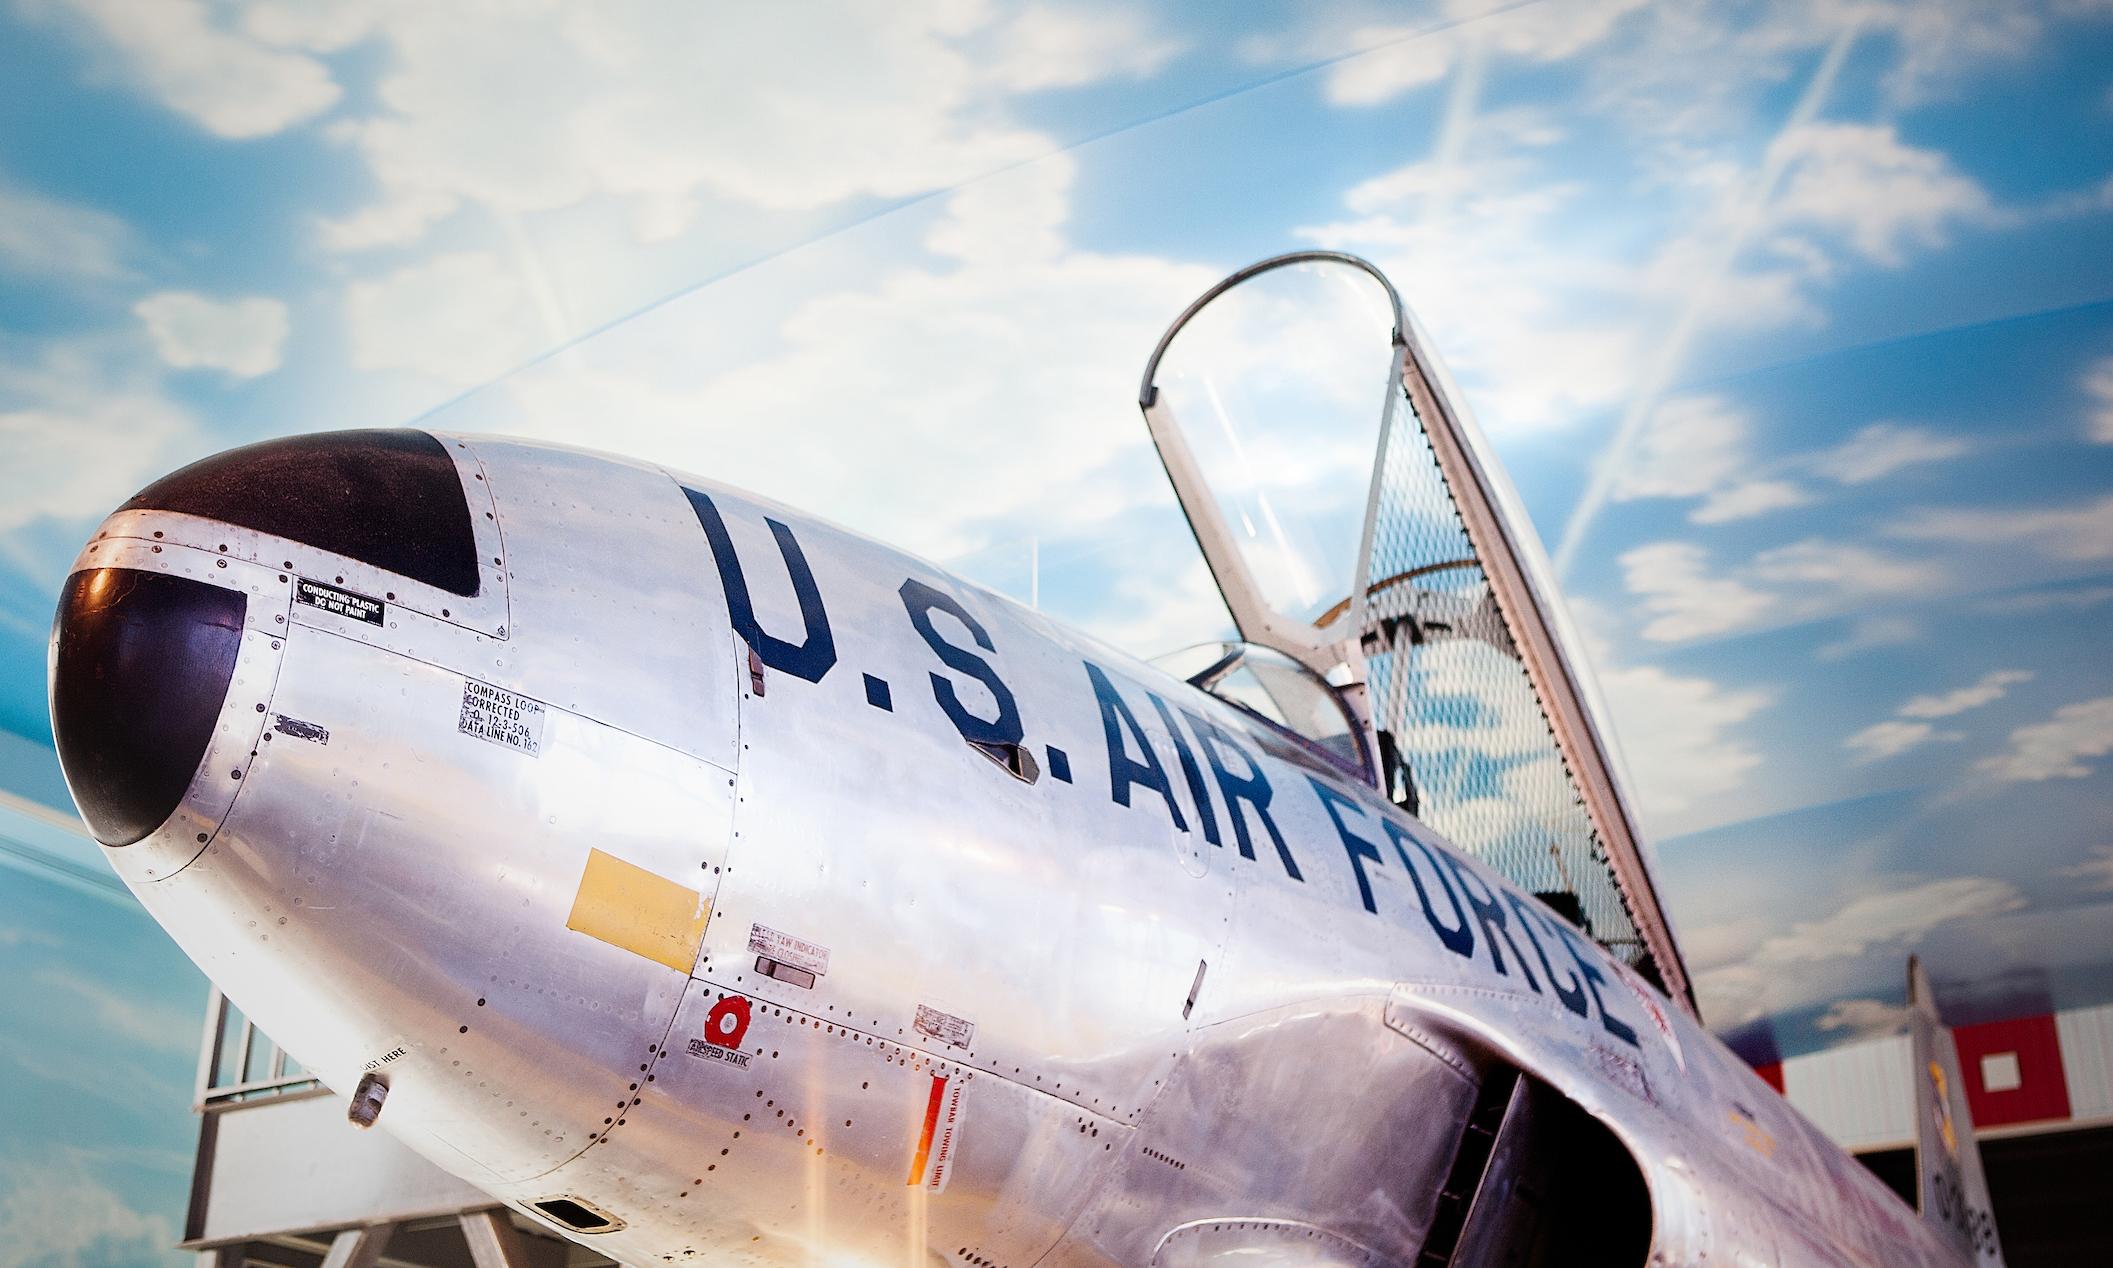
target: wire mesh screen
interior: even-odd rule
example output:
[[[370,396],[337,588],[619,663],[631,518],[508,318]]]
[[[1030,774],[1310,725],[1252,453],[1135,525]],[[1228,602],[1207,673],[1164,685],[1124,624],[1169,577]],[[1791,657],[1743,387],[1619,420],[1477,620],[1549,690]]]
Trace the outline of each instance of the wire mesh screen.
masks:
[[[1659,979],[1531,679],[1515,650],[1510,622],[1500,609],[1417,413],[1405,393],[1395,396],[1385,430],[1373,524],[1364,628],[1375,723],[1391,737],[1423,821],[1515,882],[1537,893],[1616,955],[1654,979]]]

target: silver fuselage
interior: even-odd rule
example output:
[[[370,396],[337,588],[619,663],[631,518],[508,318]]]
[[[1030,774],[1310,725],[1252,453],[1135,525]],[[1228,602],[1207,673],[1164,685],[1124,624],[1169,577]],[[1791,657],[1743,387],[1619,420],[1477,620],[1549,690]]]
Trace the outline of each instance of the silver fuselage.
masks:
[[[1485,1071],[1507,1064],[1546,1084],[1613,1130],[1649,1188],[1653,1264],[1935,1264],[1952,1262],[1919,1219],[1678,1009],[1541,906],[1351,777],[1244,712],[944,571],[819,520],[646,464],[510,440],[446,436],[470,500],[484,582],[467,600],[292,541],[173,512],[125,511],[107,522],[75,567],[170,571],[248,594],[239,661],[205,762],[170,823],[107,857],[178,943],[262,1028],[342,1094],[374,1072],[389,1088],[378,1127],[522,1210],[565,1196],[622,1224],[578,1239],[623,1262],[1188,1264],[1261,1248],[1259,1263],[1415,1262]],[[302,580],[384,601],[379,615],[295,599]]]

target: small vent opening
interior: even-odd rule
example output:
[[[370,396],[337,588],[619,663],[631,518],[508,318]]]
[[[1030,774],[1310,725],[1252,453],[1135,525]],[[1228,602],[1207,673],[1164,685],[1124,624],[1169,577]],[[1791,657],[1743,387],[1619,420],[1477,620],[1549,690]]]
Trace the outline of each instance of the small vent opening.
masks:
[[[550,1219],[575,1232],[590,1233],[609,1232],[623,1227],[623,1223],[575,1197],[566,1196],[546,1199],[531,1203],[535,1209]]]
[[[1040,768],[1031,752],[1019,743],[969,740],[970,745],[1014,777],[1026,783],[1034,784],[1040,776]]]

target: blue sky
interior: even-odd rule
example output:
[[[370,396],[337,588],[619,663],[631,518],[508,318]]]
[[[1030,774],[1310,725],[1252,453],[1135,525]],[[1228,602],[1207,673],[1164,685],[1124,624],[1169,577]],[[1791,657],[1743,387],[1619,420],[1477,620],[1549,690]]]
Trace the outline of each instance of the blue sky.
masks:
[[[2113,492],[2113,11],[2103,0],[1993,6],[1960,0],[1243,5],[779,6],[739,19],[682,6],[299,5],[269,0],[20,0],[0,7],[0,775],[13,795],[52,805],[43,645],[62,572],[94,522],[139,485],[189,458],[271,434],[412,420],[560,439],[660,460],[815,510],[1025,596],[1032,542],[1044,608],[1148,655],[1212,634],[1224,623],[1131,404],[1139,365],[1164,323],[1210,281],[1248,260],[1306,244],[1361,251],[1392,274],[1456,373],[1555,555],[1610,705],[1710,1022],[1761,1052],[1800,1053],[1897,1027],[1904,957],[1920,948],[1957,1019],[2113,999]],[[172,1019],[182,1041],[136,1048],[144,1086],[187,1078],[197,978],[137,914],[19,870],[0,875],[0,959],[43,992],[105,991],[110,1007],[17,1009],[0,1028],[0,1087],[58,1098],[22,1054]],[[167,1165],[188,1121],[116,1094],[84,1111],[108,1136],[159,1140],[152,1158],[81,1148],[78,1166],[138,1218],[175,1218]],[[92,1136],[32,1115],[6,1126],[5,1161]]]

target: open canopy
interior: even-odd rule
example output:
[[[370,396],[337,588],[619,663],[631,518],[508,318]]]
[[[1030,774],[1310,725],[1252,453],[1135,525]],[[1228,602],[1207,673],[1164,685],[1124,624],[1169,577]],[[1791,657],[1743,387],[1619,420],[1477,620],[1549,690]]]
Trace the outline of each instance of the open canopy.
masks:
[[[1530,523],[1392,284],[1369,262],[1334,252],[1302,252],[1266,260],[1230,276],[1192,304],[1164,335],[1146,367],[1139,402],[1175,491],[1243,639],[1279,651],[1336,684],[1361,727],[1373,777],[1400,804],[1539,895],[1691,1010],[1690,982],[1656,892],[1609,738]]]

